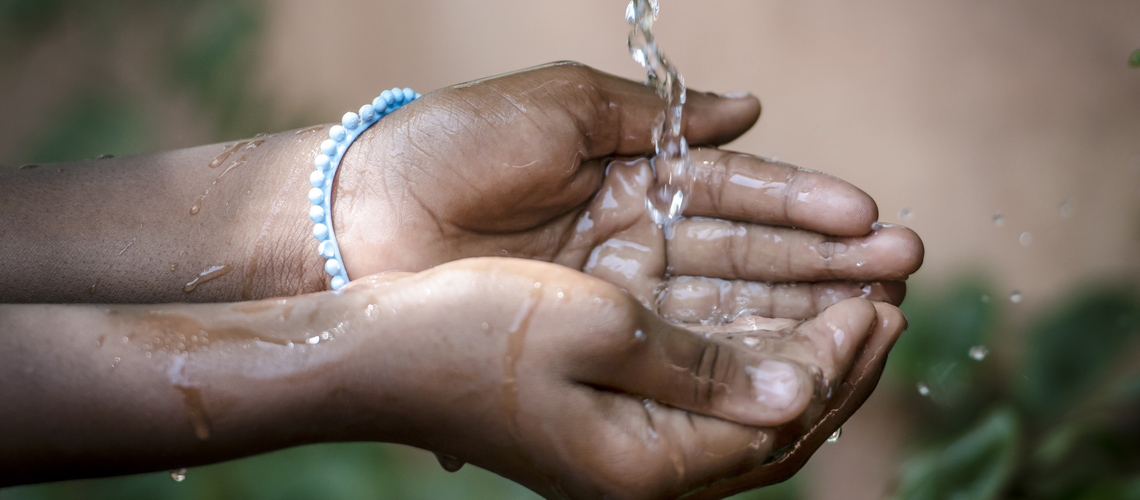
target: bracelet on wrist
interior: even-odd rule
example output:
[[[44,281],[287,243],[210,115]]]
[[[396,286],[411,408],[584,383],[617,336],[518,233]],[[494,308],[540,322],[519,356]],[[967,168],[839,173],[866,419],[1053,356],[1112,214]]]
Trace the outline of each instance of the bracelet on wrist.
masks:
[[[335,235],[331,209],[331,192],[337,170],[344,155],[354,140],[372,125],[388,114],[422,96],[407,88],[394,88],[384,91],[369,104],[362,106],[358,113],[348,111],[342,118],[341,123],[330,128],[329,139],[322,142],[314,162],[315,169],[310,175],[311,188],[307,196],[310,202],[309,216],[314,223],[312,234],[318,241],[317,252],[325,259],[324,270],[330,276],[329,285],[332,290],[340,290],[349,280]]]

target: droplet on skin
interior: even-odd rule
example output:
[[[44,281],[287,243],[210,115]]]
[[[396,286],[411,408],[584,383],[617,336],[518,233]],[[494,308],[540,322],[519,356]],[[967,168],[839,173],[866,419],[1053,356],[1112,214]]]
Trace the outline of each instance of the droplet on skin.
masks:
[[[837,442],[840,438],[842,434],[842,426],[833,433],[825,440],[829,443],[833,443]]]
[[[919,382],[917,385],[917,389],[920,395],[925,397],[929,395],[931,391],[928,385],[924,382]]]
[[[988,348],[983,345],[978,345],[970,348],[968,352],[969,357],[976,361],[981,361],[985,359],[989,352]]]
[[[1004,215],[1000,212],[998,212],[993,215],[993,219],[994,225],[999,227],[1003,225],[1004,223]]]
[[[742,341],[746,346],[755,348],[754,347],[758,346],[760,342],[758,338],[749,336],[750,337],[742,337]]]
[[[1013,303],[1020,303],[1022,299],[1022,295],[1020,291],[1015,291],[1011,293],[1010,297],[1010,301]]]
[[[639,329],[635,331],[634,335],[635,339],[639,340],[643,340],[646,338],[646,334],[641,330]]]
[[[187,476],[187,472],[188,472],[186,468],[181,468],[174,470],[170,471],[170,475],[171,479],[175,482],[181,482],[185,480]]]
[[[1027,246],[1031,244],[1033,240],[1033,236],[1030,232],[1026,231],[1021,233],[1019,237],[1019,241],[1022,246]]]

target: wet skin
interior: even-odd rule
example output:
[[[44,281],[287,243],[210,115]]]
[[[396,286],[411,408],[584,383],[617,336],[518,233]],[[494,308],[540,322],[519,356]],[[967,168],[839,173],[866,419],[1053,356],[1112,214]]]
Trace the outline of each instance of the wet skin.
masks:
[[[664,321],[614,285],[558,265],[517,259],[486,258],[457,261],[418,274],[397,273],[356,280],[343,294],[325,293],[239,304],[143,306],[2,305],[0,351],[14,356],[0,366],[0,383],[7,403],[0,408],[0,485],[185,467],[311,442],[370,440],[403,443],[440,452],[502,474],[550,498],[669,498],[684,495],[709,498],[787,478],[796,460],[814,450],[813,436],[827,437],[867,394],[849,394],[855,385],[870,390],[887,351],[906,323],[896,307],[859,298],[844,300],[808,321],[746,319],[702,334]],[[794,448],[772,463],[774,450]]]
[[[839,179],[761,158],[714,149],[751,128],[761,111],[755,98],[691,93],[684,116],[697,172],[685,218],[666,231],[651,223],[644,208],[650,126],[662,105],[649,88],[578,65],[562,63],[442,89],[390,115],[363,135],[347,154],[334,194],[334,219],[350,277],[402,270],[359,282],[345,295],[319,294],[265,303],[126,307],[0,306],[4,363],[0,371],[1,400],[22,402],[0,408],[0,420],[22,423],[0,430],[0,470],[14,471],[7,483],[136,472],[201,464],[303,443],[367,439],[411,444],[488,468],[550,497],[594,498],[716,497],[785,479],[868,397],[904,320],[895,307],[905,296],[904,280],[922,264],[922,242],[907,228],[873,225],[878,211],[871,197]],[[317,127],[244,141],[146,156],[0,171],[0,207],[13,216],[0,221],[3,301],[104,302],[233,301],[320,291],[325,281],[305,217],[308,166],[326,129]]]

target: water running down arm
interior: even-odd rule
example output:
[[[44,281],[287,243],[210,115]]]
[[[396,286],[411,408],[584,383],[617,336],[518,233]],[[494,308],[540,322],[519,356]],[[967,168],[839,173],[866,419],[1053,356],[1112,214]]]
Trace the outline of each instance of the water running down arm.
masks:
[[[819,442],[797,441],[807,427],[825,439],[864,400],[905,320],[894,306],[850,298],[808,322],[774,322],[745,333],[700,335],[664,322],[612,285],[559,266],[521,259],[469,259],[413,275],[378,276],[352,283],[343,294],[325,293],[258,302],[155,306],[57,305],[0,305],[0,463],[0,485],[122,474],[195,466],[307,443],[360,440],[402,443],[444,453],[501,474],[551,498],[715,496],[786,479]],[[766,465],[773,451],[800,442],[784,460]],[[835,386],[836,398],[825,401],[811,395]]]

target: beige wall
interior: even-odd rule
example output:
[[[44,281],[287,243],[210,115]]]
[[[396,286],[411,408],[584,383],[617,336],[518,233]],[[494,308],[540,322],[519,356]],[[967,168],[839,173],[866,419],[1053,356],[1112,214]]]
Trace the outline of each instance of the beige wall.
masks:
[[[919,280],[937,280],[977,263],[992,273],[1002,288],[1024,290],[1027,309],[1089,276],[1137,276],[1140,232],[1140,71],[1127,67],[1127,55],[1140,46],[1140,2],[988,1],[795,1],[663,0],[657,38],[694,88],[722,91],[750,90],[766,104],[760,125],[731,147],[826,171],[858,184],[879,200],[883,220],[897,221],[900,209],[911,208],[914,217],[903,222],[917,229],[927,243],[927,262]],[[333,118],[386,87],[408,85],[425,90],[557,59],[575,59],[634,79],[640,75],[624,48],[624,3],[619,0],[564,2],[541,0],[452,1],[276,0],[267,45],[266,85],[291,109],[317,111]],[[1059,206],[1072,198],[1073,217],[1060,217]],[[1005,226],[994,227],[992,215],[1003,211]],[[1030,246],[1017,242],[1024,230],[1033,234]]]

